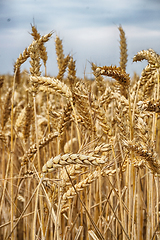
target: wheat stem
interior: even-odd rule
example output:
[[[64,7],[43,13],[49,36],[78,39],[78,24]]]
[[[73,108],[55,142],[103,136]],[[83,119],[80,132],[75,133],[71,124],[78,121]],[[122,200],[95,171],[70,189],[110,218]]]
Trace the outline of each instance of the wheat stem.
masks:
[[[14,217],[14,204],[13,206],[14,200],[14,194],[13,185],[14,187],[13,178],[13,171],[14,173],[13,165],[13,161],[14,161],[13,157],[14,157],[13,153],[14,149],[13,142],[14,135],[13,134],[13,130],[14,122],[13,115],[14,99],[15,84],[15,80],[17,71],[17,67],[14,74],[14,76],[12,90],[12,98],[11,102],[12,100],[11,109],[11,164],[10,169],[11,185],[11,230],[12,232],[14,221],[13,223]],[[11,240],[14,240],[14,234],[11,235]]]

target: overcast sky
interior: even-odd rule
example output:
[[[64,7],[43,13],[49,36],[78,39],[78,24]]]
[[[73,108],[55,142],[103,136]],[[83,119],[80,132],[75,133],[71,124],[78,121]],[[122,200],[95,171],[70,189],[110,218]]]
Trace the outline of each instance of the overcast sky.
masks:
[[[147,63],[145,61],[141,63],[132,63],[133,56],[139,51],[145,49],[152,48],[158,53],[160,53],[160,0],[69,0],[0,0],[0,74],[13,73],[13,65],[19,55],[25,48],[29,46],[32,41],[32,37],[29,33],[31,30],[31,24],[35,23],[41,35],[46,34],[53,30],[54,34],[50,41],[45,44],[48,54],[47,73],[54,76],[58,73],[55,49],[55,45],[54,41],[57,34],[63,41],[64,53],[66,55],[70,53],[76,61],[77,77],[83,77],[84,73],[88,78],[92,78],[90,63],[88,62],[93,62],[99,66],[110,65],[119,65],[119,33],[118,26],[121,24],[126,34],[128,49],[128,60],[127,71],[132,77],[135,70],[139,75]],[[29,60],[21,67],[29,70]]]

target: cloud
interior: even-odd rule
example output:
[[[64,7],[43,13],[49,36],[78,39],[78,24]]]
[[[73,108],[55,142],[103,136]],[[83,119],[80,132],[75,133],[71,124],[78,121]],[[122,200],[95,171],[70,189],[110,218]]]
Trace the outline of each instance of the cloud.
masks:
[[[77,75],[82,77],[87,62],[87,67],[86,72],[91,72],[90,64],[86,61],[92,61],[99,65],[104,65],[119,64],[119,34],[118,27],[120,23],[125,30],[127,38],[129,59],[127,70],[131,73],[136,64],[132,64],[132,58],[137,52],[143,49],[152,48],[158,53],[159,49],[160,27],[159,2],[155,0],[136,0],[132,1],[124,0],[120,1],[116,0],[102,0],[98,1],[92,0],[83,0],[79,1],[73,0],[46,1],[40,0],[25,0],[21,1],[17,0],[9,1],[0,1],[0,36],[1,40],[0,51],[0,56],[1,72],[12,72],[13,67],[13,63],[21,52],[32,42],[32,37],[28,34],[31,30],[30,23],[34,24],[38,27],[38,31],[43,35],[53,30],[55,31],[53,37],[46,45],[48,52],[48,72],[55,76],[58,70],[57,67],[54,40],[57,33],[63,40],[64,50],[65,54],[73,54],[75,60],[77,60]],[[137,63],[139,74],[142,65]],[[29,61],[24,66],[29,67]],[[9,64],[4,64],[5,61]]]

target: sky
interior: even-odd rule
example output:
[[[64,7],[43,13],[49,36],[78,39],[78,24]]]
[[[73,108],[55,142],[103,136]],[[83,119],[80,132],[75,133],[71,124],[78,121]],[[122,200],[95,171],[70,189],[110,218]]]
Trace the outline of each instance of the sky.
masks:
[[[127,71],[132,78],[134,71],[139,75],[147,63],[146,61],[133,63],[132,59],[136,53],[142,50],[152,48],[159,54],[160,52],[160,0],[81,0],[0,0],[0,74],[13,74],[13,66],[20,53],[32,43],[31,28],[31,24],[36,26],[40,34],[44,35],[52,31],[54,32],[50,40],[45,44],[48,54],[47,69],[47,73],[52,76],[56,76],[58,73],[57,58],[55,50],[55,39],[57,34],[63,42],[63,48],[65,56],[69,53],[76,61],[77,77],[83,78],[84,74],[88,78],[92,78],[91,61],[98,66],[102,66],[119,65],[120,58],[119,41],[119,32],[118,27],[121,25],[125,32],[127,41],[128,56]],[[22,65],[21,70],[25,69],[29,70],[30,66],[29,59]],[[43,76],[44,70],[43,65],[41,69]]]

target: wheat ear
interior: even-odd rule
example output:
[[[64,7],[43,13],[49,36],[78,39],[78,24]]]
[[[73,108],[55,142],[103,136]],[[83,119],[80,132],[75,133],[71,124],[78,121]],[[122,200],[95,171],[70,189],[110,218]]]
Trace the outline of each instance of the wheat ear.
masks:
[[[104,164],[106,161],[104,159],[100,158],[98,158],[81,154],[67,154],[61,155],[61,154],[57,156],[48,160],[46,164],[42,167],[42,172],[44,172],[44,173],[53,171],[56,167],[62,167],[71,164],[91,165],[99,166],[99,164]]]
[[[25,165],[34,155],[34,153],[35,155],[37,151],[37,147],[36,144],[34,144],[29,148],[28,152],[27,150],[23,157],[21,157],[21,165]],[[39,149],[43,148],[45,146],[55,138],[57,138],[59,134],[57,133],[59,132],[54,132],[56,133],[51,133],[46,137],[45,137],[40,140],[39,141]]]
[[[49,88],[54,89],[57,93],[61,94],[67,98],[72,99],[72,94],[68,86],[62,82],[57,79],[54,78],[44,77],[31,76],[30,78],[31,82],[37,86],[38,84],[38,86],[42,85]]]
[[[120,34],[120,67],[124,70],[126,70],[127,60],[128,55],[127,52],[127,45],[126,40],[125,33],[122,27],[120,25],[119,28],[118,27]]]

